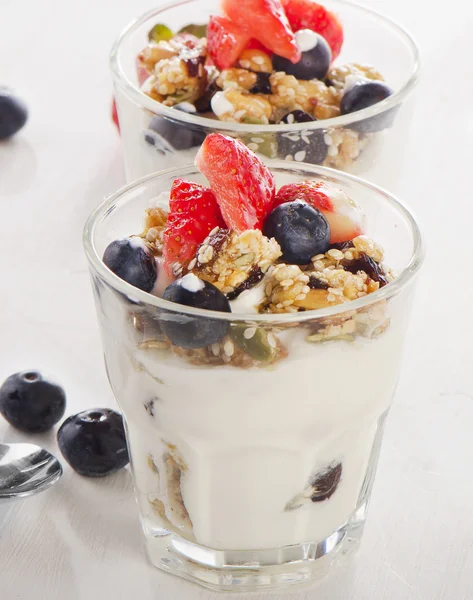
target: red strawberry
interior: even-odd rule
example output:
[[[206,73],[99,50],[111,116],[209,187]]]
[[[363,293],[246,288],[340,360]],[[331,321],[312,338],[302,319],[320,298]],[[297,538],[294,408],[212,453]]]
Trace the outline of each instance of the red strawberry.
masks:
[[[249,229],[261,229],[264,219],[273,208],[275,193],[275,183],[273,175],[257,156],[240,141],[221,134],[210,134],[205,139],[195,159],[195,163],[201,172],[206,176],[215,195],[227,227],[239,233]]]
[[[112,102],[111,113],[112,119],[116,126],[119,132],[120,132],[120,128],[116,103],[115,97],[114,99],[113,97]]]
[[[260,50],[270,55],[273,53],[255,38],[251,38],[249,42],[246,47],[246,49],[255,49]]]
[[[297,45],[280,0],[223,0],[223,8],[228,17],[239,27],[255,38],[271,51],[295,63],[301,59],[301,53]]]
[[[324,182],[308,181],[303,181],[282,186],[276,195],[275,206],[288,202],[298,200],[306,202],[321,211],[329,223],[331,230],[330,243],[337,243],[351,240],[364,232],[365,222],[365,216],[360,206],[341,189],[331,186]]]
[[[343,41],[343,29],[341,24],[336,15],[312,0],[282,0],[285,11],[290,24],[294,32],[304,29],[309,29],[318,33],[324,37],[330,46],[332,53],[332,61],[340,54]]]
[[[250,36],[233,23],[228,18],[217,16],[211,16],[207,28],[207,45],[210,58],[219,69],[226,69],[232,67],[250,40]]]
[[[164,263],[167,272],[171,275],[176,274],[182,266],[186,266],[195,255],[198,246],[215,227],[226,227],[215,197],[211,190],[193,182],[186,181],[182,179],[176,179],[172,186],[170,194],[170,209],[166,226],[163,236],[164,241],[163,248]]]

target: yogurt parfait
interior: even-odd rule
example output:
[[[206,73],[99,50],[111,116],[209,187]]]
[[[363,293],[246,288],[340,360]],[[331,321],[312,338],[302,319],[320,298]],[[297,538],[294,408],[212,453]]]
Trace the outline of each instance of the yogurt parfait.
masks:
[[[218,590],[248,590],[270,588],[310,580],[338,562],[360,539],[377,463],[383,429],[398,377],[414,276],[423,260],[418,226],[404,207],[383,191],[352,176],[321,167],[276,162],[268,166],[240,141],[220,134],[209,134],[200,148],[193,167],[158,173],[128,186],[95,210],[86,227],[85,239],[101,327],[108,377],[125,417],[135,487],[150,559],[156,566]]]
[[[112,53],[119,122],[124,139],[127,174],[131,179],[153,171],[193,160],[198,148],[209,133],[221,132],[241,140],[261,157],[322,165],[370,176],[375,166],[379,164],[382,144],[391,145],[391,155],[397,159],[396,136],[408,121],[399,109],[415,82],[417,73],[417,51],[407,34],[378,15],[360,7],[332,0],[323,5],[310,0],[225,0],[221,3],[192,0],[147,14],[122,35]]]

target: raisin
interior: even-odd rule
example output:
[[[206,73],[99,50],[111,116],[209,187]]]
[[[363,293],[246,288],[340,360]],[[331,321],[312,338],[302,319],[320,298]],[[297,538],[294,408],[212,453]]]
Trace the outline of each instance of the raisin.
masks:
[[[308,284],[309,288],[313,289],[317,289],[328,290],[329,287],[328,284],[315,277],[311,275]]]
[[[329,249],[336,249],[342,251],[344,251],[354,247],[354,243],[350,240],[348,241],[337,243],[331,243]]]
[[[329,467],[323,471],[318,473],[315,478],[311,483],[314,491],[311,497],[312,502],[320,502],[328,499],[333,495],[337,488],[341,478],[342,472],[342,464],[340,462],[334,466]]]
[[[341,265],[348,271],[352,273],[356,273],[359,271],[363,271],[373,280],[379,283],[379,286],[382,287],[388,284],[388,281],[382,267],[375,261],[365,253],[360,253],[359,258],[352,260],[345,260],[341,261]]]
[[[243,291],[250,289],[260,282],[263,277],[263,273],[259,267],[253,267],[248,276],[240,285],[231,292],[227,294],[228,300],[233,300],[239,296]]]

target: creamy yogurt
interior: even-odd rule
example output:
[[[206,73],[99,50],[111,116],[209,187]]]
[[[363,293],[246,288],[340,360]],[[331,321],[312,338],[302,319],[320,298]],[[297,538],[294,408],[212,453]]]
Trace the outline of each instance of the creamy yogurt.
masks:
[[[108,289],[101,294],[101,303],[113,328],[104,338],[107,367],[114,390],[126,418],[136,487],[145,526],[151,532],[164,528],[175,531],[203,545],[217,549],[258,549],[323,540],[346,522],[357,508],[367,474],[373,466],[370,462],[380,421],[390,405],[399,370],[404,325],[398,322],[375,340],[359,338],[352,342],[336,341],[314,344],[305,341],[307,331],[300,327],[279,333],[289,355],[270,367],[244,370],[229,366],[194,366],[167,351],[138,345],[127,307]],[[343,472],[337,488],[328,500],[306,503],[293,510],[285,510],[293,499],[304,492],[314,475],[340,462]],[[171,455],[179,481],[170,481],[166,473],[166,459]]]

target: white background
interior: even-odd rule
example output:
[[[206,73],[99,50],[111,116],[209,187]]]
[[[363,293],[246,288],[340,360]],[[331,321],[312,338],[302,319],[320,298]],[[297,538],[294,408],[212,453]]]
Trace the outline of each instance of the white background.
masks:
[[[378,0],[365,3],[398,20],[416,36],[423,56],[423,70],[412,134],[404,148],[409,161],[399,186],[401,197],[413,207],[427,235],[428,257],[419,285],[402,378],[388,425],[365,538],[355,563],[311,589],[253,597],[300,600],[468,600],[473,598],[473,289],[472,265],[473,191],[470,163],[473,131],[473,71],[472,67],[473,5],[433,0]],[[18,370],[37,368],[52,373],[66,387],[69,414],[93,406],[115,406],[106,380],[86,265],[81,246],[81,231],[87,215],[105,194],[115,190],[123,181],[120,140],[109,118],[111,85],[106,55],[116,34],[130,19],[157,3],[149,0],[0,0],[0,82],[16,89],[27,100],[31,112],[28,126],[12,141],[0,144],[0,380]],[[0,600],[134,600],[215,599],[217,595],[154,570],[145,561],[128,469],[104,480],[86,480],[66,469],[63,479],[44,495],[0,506]],[[18,442],[27,438],[0,421],[0,441]],[[31,438],[56,452],[55,432]],[[360,365],[360,375],[370,378],[370,364]]]

